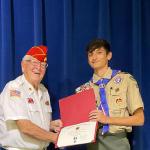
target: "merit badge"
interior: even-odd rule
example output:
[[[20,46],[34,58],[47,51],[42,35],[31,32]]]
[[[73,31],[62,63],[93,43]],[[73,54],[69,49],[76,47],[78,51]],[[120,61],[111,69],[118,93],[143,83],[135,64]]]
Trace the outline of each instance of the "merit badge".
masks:
[[[31,98],[29,98],[27,99],[28,103],[33,104],[34,104],[34,100]]]
[[[21,97],[21,92],[17,90],[10,90],[10,97],[19,97],[17,98]]]
[[[45,105],[49,106],[50,105],[48,100],[47,102],[46,100]]]
[[[114,79],[114,83],[118,84],[119,83],[122,81],[122,78],[119,76]]]
[[[119,92],[119,88],[116,88],[115,91],[118,92]]]
[[[123,100],[121,98],[117,98],[119,99],[116,99],[116,102],[117,104],[122,103]]]

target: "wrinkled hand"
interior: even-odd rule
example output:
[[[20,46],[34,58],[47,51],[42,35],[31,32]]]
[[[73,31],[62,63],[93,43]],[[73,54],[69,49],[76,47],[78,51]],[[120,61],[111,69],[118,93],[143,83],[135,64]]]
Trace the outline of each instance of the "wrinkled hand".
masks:
[[[104,111],[98,110],[94,110],[90,112],[89,115],[89,120],[92,121],[97,121],[103,124],[107,124],[107,121],[108,117],[102,112]]]
[[[58,133],[51,132],[51,141],[49,141],[55,144],[57,142],[58,134]]]
[[[60,131],[61,127],[63,126],[62,122],[59,118],[58,120],[51,121],[50,124],[50,130],[56,132],[56,133]]]

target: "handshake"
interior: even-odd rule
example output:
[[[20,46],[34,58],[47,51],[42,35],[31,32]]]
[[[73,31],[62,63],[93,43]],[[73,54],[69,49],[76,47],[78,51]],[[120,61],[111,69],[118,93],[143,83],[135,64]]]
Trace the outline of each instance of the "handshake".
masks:
[[[52,122],[51,120],[50,125],[51,139],[51,143],[52,142],[55,144],[57,141],[58,136],[59,132],[61,129],[63,125],[61,120],[59,119],[53,121]]]

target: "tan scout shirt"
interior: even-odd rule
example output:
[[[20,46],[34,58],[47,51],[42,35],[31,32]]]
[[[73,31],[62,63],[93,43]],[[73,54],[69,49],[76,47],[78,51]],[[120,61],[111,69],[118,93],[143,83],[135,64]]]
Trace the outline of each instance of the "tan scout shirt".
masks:
[[[135,111],[136,110],[141,107],[144,107],[137,83],[133,76],[127,73],[120,72],[114,77],[111,80],[112,71],[109,67],[107,71],[102,78],[104,78],[111,79],[106,86],[105,88],[106,92],[106,96],[109,109],[109,115],[112,117],[125,117],[133,114]],[[101,102],[99,94],[99,89],[98,85],[95,84],[97,81],[101,79],[98,75],[94,74],[93,75],[93,83],[90,81],[76,89],[77,92],[80,92],[86,89],[88,89],[92,87],[94,90],[97,104],[97,108]],[[124,131],[131,132],[132,128],[133,127],[122,126],[110,125],[109,132],[112,133],[122,132]]]

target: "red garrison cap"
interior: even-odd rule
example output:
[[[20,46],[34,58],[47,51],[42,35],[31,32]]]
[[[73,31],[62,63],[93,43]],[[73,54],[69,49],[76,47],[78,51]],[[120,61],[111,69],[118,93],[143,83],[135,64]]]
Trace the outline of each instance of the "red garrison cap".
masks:
[[[27,53],[25,54],[28,55],[29,55],[33,57],[42,62],[46,62],[47,60],[47,47],[42,45],[38,46],[35,46],[29,49]]]

